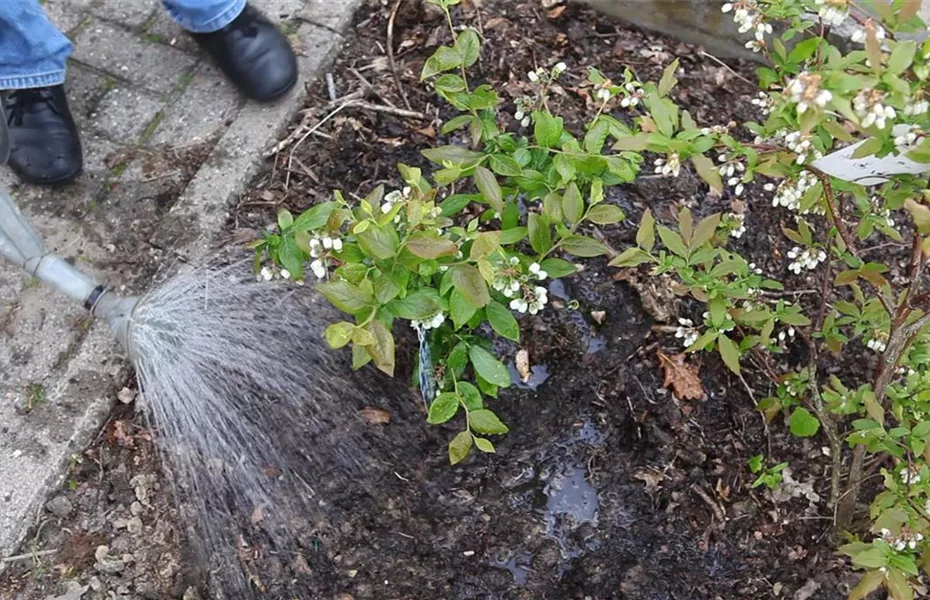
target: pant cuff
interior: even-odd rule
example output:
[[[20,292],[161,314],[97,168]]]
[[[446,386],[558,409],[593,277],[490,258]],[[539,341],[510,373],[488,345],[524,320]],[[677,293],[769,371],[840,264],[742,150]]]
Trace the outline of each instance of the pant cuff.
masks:
[[[65,80],[65,70],[58,70],[49,72],[34,74],[4,77],[0,77],[0,89],[5,90],[25,89],[54,86],[63,84]]]
[[[228,25],[240,15],[246,6],[247,0],[235,0],[231,6],[220,14],[213,18],[203,23],[194,23],[188,20],[175,19],[182,28],[192,33],[211,33],[219,30]]]

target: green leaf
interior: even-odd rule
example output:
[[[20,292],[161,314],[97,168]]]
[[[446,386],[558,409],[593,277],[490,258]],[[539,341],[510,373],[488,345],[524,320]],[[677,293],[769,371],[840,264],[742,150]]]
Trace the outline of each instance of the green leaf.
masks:
[[[453,418],[459,410],[460,404],[459,399],[457,394],[450,392],[445,392],[437,396],[434,401],[430,404],[427,422],[430,424],[441,424],[446,422]]]
[[[752,473],[757,473],[762,470],[763,466],[764,458],[762,454],[758,454],[751,457],[748,462],[748,465]]]
[[[870,137],[855,149],[852,155],[852,158],[857,159],[873,155],[881,149],[883,144],[881,140],[874,137]]]
[[[704,218],[694,230],[690,244],[691,248],[697,248],[711,240],[718,226],[721,219],[721,215],[717,213]]]
[[[426,158],[435,163],[445,166],[443,163],[447,161],[453,164],[460,164],[480,159],[483,155],[464,147],[455,145],[449,145],[436,148],[422,150],[421,152]]]
[[[660,225],[658,228],[658,234],[665,246],[672,252],[680,257],[687,258],[689,254],[688,250],[685,246],[680,235],[668,228]]]
[[[417,234],[409,239],[406,244],[406,247],[410,252],[419,257],[429,259],[435,259],[446,256],[455,256],[458,252],[458,246],[450,240],[432,237],[427,236],[423,234]]]
[[[602,202],[605,198],[604,183],[602,179],[597,179],[592,182],[589,194],[589,205],[594,206]]]
[[[296,279],[301,277],[303,272],[303,264],[308,255],[297,245],[295,238],[291,235],[287,235],[282,238],[282,244],[278,251],[278,258],[282,266],[290,272],[292,276]]]
[[[356,344],[352,346],[352,369],[356,371],[360,369],[370,362],[371,362],[372,358],[366,347],[361,346]]]
[[[492,411],[485,409],[469,412],[468,419],[470,428],[474,431],[485,434],[505,434],[510,430]]]
[[[468,28],[459,33],[454,48],[461,56],[463,67],[470,67],[476,63],[480,55],[481,43],[478,33],[473,29]]]
[[[449,444],[448,449],[449,458],[452,465],[459,463],[467,457],[471,449],[473,442],[473,435],[468,431],[464,431],[457,434]]]
[[[514,227],[506,229],[501,232],[500,241],[500,245],[511,245],[522,241],[528,235],[528,228],[520,226],[522,227]]]
[[[868,572],[850,592],[847,600],[864,600],[874,591],[880,588],[883,584],[885,580],[885,575],[881,572],[876,570]]]
[[[395,256],[399,241],[396,230],[389,226],[384,227],[370,226],[364,231],[356,235],[359,246],[366,255],[377,260],[384,260]]]
[[[889,567],[886,578],[886,584],[891,600],[914,600],[914,591],[908,581],[907,577],[902,571]]]
[[[482,452],[487,453],[495,453],[495,449],[492,443],[488,440],[484,438],[478,437],[474,437],[474,442],[475,446]]]
[[[534,135],[537,143],[544,148],[551,148],[558,145],[563,131],[564,123],[562,117],[555,117],[547,111],[535,111],[532,113],[534,124]]]
[[[660,96],[666,96],[671,89],[676,85],[678,81],[675,76],[679,66],[679,59],[676,58],[673,62],[666,67],[658,85],[658,92]]]
[[[622,209],[614,205],[606,204],[603,204],[592,207],[587,214],[587,219],[594,223],[604,225],[615,224],[625,219],[625,214]]]
[[[886,73],[893,75],[897,75],[903,73],[912,63],[916,49],[916,42],[911,40],[897,42],[888,60]]]
[[[724,362],[728,368],[736,374],[740,374],[740,366],[739,362],[740,356],[739,350],[737,346],[730,338],[722,334],[718,338],[718,350]]]
[[[294,220],[293,216],[288,210],[284,209],[278,212],[278,226],[282,231],[287,229],[293,224]]]
[[[371,356],[377,368],[389,376],[393,376],[395,364],[395,346],[394,339],[391,333],[381,321],[375,320],[369,324],[368,329],[375,339],[375,343],[365,347]]]
[[[427,59],[421,72],[420,80],[423,81],[433,76],[459,67],[462,63],[462,57],[460,53],[453,48],[442,46],[431,56]]]
[[[819,46],[822,38],[814,36],[806,39],[796,45],[789,54],[788,60],[792,63],[802,63],[812,56]]]
[[[578,272],[578,268],[572,263],[563,259],[551,258],[543,261],[540,264],[541,269],[545,271],[550,278],[559,278],[575,274]]]
[[[481,394],[475,386],[468,382],[462,381],[458,381],[456,384],[459,395],[460,394],[461,400],[467,410],[472,411],[484,408]],[[467,352],[463,344],[463,352]]]
[[[451,119],[443,125],[440,131],[443,134],[447,134],[469,126],[478,117],[468,114],[460,115]],[[458,76],[449,75],[444,77],[455,77],[461,80]],[[437,90],[438,88],[438,80],[437,82]],[[463,87],[464,85],[464,81],[462,81]]]
[[[441,210],[441,216],[446,217],[452,217],[458,214],[472,202],[476,201],[480,198],[478,195],[464,194],[456,194],[450,196],[443,201],[440,206]]]
[[[810,437],[816,434],[820,427],[820,423],[808,409],[801,407],[797,407],[792,413],[789,422],[790,431],[794,435],[800,437]]]
[[[590,127],[586,133],[584,140],[584,149],[590,154],[601,154],[609,132],[609,125],[606,119],[602,118],[598,118]]]
[[[584,204],[580,190],[576,183],[572,182],[568,186],[564,193],[562,203],[562,208],[563,214],[570,224],[575,224],[581,221],[584,213]]]
[[[357,287],[344,280],[333,279],[318,285],[317,289],[329,302],[342,311],[353,315],[358,313],[367,308],[371,307],[373,303],[373,298],[363,292]]]
[[[495,154],[490,156],[489,163],[492,170],[499,175],[504,176],[520,176],[522,173],[522,168],[516,160],[504,154]]]
[[[352,333],[355,328],[353,323],[343,321],[330,325],[324,332],[324,337],[331,349],[338,349],[344,347],[351,341]]]
[[[608,253],[607,247],[601,242],[595,239],[589,237],[578,235],[571,235],[562,240],[561,245],[562,249],[574,256],[586,258],[600,256]]]
[[[476,306],[463,294],[457,289],[453,289],[450,296],[450,315],[453,321],[456,330],[469,321],[477,310]]]
[[[442,310],[438,296],[434,290],[430,289],[419,289],[409,294],[404,298],[390,302],[387,307],[391,313],[400,318],[410,320],[424,320],[434,316]]]
[[[531,212],[528,216],[528,232],[531,245],[534,251],[541,255],[549,251],[552,246],[552,241],[549,220],[546,216]]]
[[[494,331],[503,337],[519,342],[520,332],[519,324],[509,309],[496,301],[491,301],[486,307],[486,312],[487,318]]]
[[[631,268],[643,263],[649,262],[653,260],[649,254],[643,250],[637,247],[631,247],[626,250],[609,262],[610,266],[625,268]]]
[[[486,231],[479,234],[472,244],[469,255],[471,260],[477,260],[486,257],[495,251],[500,247],[501,231]]]
[[[474,345],[469,345],[469,357],[473,366],[478,374],[488,382],[499,387],[507,387],[511,384],[511,380],[509,372],[505,366],[495,357],[489,352],[480,346]]]
[[[471,265],[458,265],[452,268],[452,279],[454,287],[474,304],[475,307],[480,308],[486,306],[490,301],[490,296],[486,282],[477,268]]]
[[[502,213],[504,209],[503,204],[503,194],[495,176],[489,169],[480,166],[475,169],[474,177],[476,185],[481,193],[484,197],[497,213]]]
[[[721,193],[723,190],[723,184],[719,173],[711,160],[702,154],[696,154],[691,157],[692,164],[693,163],[698,174],[709,186],[714,192]]]

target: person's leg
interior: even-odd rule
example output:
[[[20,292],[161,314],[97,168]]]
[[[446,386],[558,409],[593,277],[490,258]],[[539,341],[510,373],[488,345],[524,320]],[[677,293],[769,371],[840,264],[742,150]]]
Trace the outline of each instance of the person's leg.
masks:
[[[36,0],[0,0],[0,89],[7,90],[43,87],[62,84],[65,78],[66,62],[72,51],[71,41],[49,22]]]
[[[79,135],[68,106],[63,86],[67,61],[72,49],[71,43],[46,17],[38,3],[33,0],[1,0],[0,5],[0,94],[9,127],[11,149],[8,164],[26,182],[44,184],[68,182],[82,171],[83,159]]]
[[[227,26],[240,15],[246,5],[246,0],[163,0],[163,4],[171,17],[184,29],[193,33],[212,33]]]
[[[287,39],[276,26],[244,0],[162,0],[165,7],[172,18],[183,28],[187,30],[212,57],[223,72],[245,95],[260,101],[270,101],[282,96],[294,86],[298,77],[296,57]]]

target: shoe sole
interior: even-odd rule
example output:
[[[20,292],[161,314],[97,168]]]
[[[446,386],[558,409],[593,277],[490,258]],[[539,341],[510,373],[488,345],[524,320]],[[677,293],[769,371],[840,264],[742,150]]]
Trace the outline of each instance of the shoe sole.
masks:
[[[27,177],[21,174],[14,169],[14,173],[24,182],[31,185],[41,185],[50,186],[61,185],[73,182],[75,180],[83,173],[83,165],[74,172],[55,179],[36,179]]]

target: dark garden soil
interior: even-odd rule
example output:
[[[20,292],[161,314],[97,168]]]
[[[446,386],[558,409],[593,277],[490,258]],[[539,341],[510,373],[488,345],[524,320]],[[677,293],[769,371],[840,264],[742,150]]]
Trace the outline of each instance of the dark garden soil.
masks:
[[[704,393],[700,400],[679,400],[665,384],[665,365],[683,350],[672,333],[679,317],[700,321],[701,306],[674,297],[666,281],[608,267],[606,259],[592,259],[579,276],[551,283],[552,304],[539,316],[522,320],[522,343],[498,348],[511,361],[521,347],[529,352],[534,376],[491,402],[512,431],[496,441],[497,455],[474,455],[458,467],[448,467],[445,446],[457,428],[427,426],[417,397],[395,406],[373,397],[370,404],[390,413],[390,423],[369,425],[396,442],[375,484],[378,494],[346,494],[329,503],[300,559],[285,565],[286,573],[257,573],[273,597],[340,599],[530,599],[727,600],[738,598],[841,599],[857,577],[837,554],[828,507],[829,465],[823,438],[793,439],[780,419],[765,428],[753,402],[772,391],[764,377],[749,366],[746,387],[713,356],[688,356],[685,363],[699,374]],[[447,119],[451,113],[417,78],[425,58],[449,37],[444,20],[410,0],[396,13],[393,38],[397,83],[384,50],[391,7],[372,1],[355,15],[354,32],[332,72],[337,97],[373,84],[371,102],[427,113],[427,121],[356,108],[345,109],[297,146],[282,148],[240,203],[229,226],[235,237],[265,228],[281,206],[299,211],[341,189],[347,197],[363,196],[382,182],[391,190],[401,185],[395,165],[401,162],[430,169],[419,150],[444,143],[435,118]],[[456,22],[481,28],[487,42],[475,81],[491,83],[502,92],[508,112],[526,89],[525,72],[564,60],[568,67],[552,104],[576,132],[589,111],[581,84],[589,64],[618,79],[627,66],[643,80],[656,80],[673,57],[681,57],[680,85],[673,94],[700,125],[759,119],[752,104],[752,65],[718,62],[692,47],[626,27],[579,6],[527,0],[472,0],[455,9]],[[48,516],[56,543],[80,549],[73,536],[100,535],[72,563],[52,556],[47,571],[35,575],[28,560],[17,564],[3,583],[29,600],[63,592],[62,576],[85,585],[92,576],[105,591],[90,590],[84,598],[175,598],[201,583],[190,566],[169,495],[157,478],[151,486],[151,507],[120,493],[137,473],[156,473],[141,419],[117,415],[80,465],[63,496],[97,502],[64,517]],[[731,210],[731,196],[714,197],[687,167],[678,178],[651,176],[612,191],[607,200],[625,209],[628,221],[598,231],[610,247],[622,250],[632,244],[640,215],[647,206],[664,222],[684,205],[701,214]],[[786,274],[785,245],[769,195],[753,184],[745,194],[747,233],[734,244],[770,275]],[[131,555],[122,574],[102,572],[93,555],[97,544],[113,545],[114,519],[93,520],[107,510],[129,520],[138,510],[147,533],[125,542]],[[752,486],[746,460],[760,452],[792,466],[776,493]],[[303,132],[335,108],[324,80],[314,83]],[[800,341],[772,365],[804,360]],[[416,351],[408,335],[398,351],[403,357]],[[113,466],[98,457],[114,452],[122,458]],[[411,381],[408,363],[393,385]],[[150,535],[164,522],[162,535]]]

